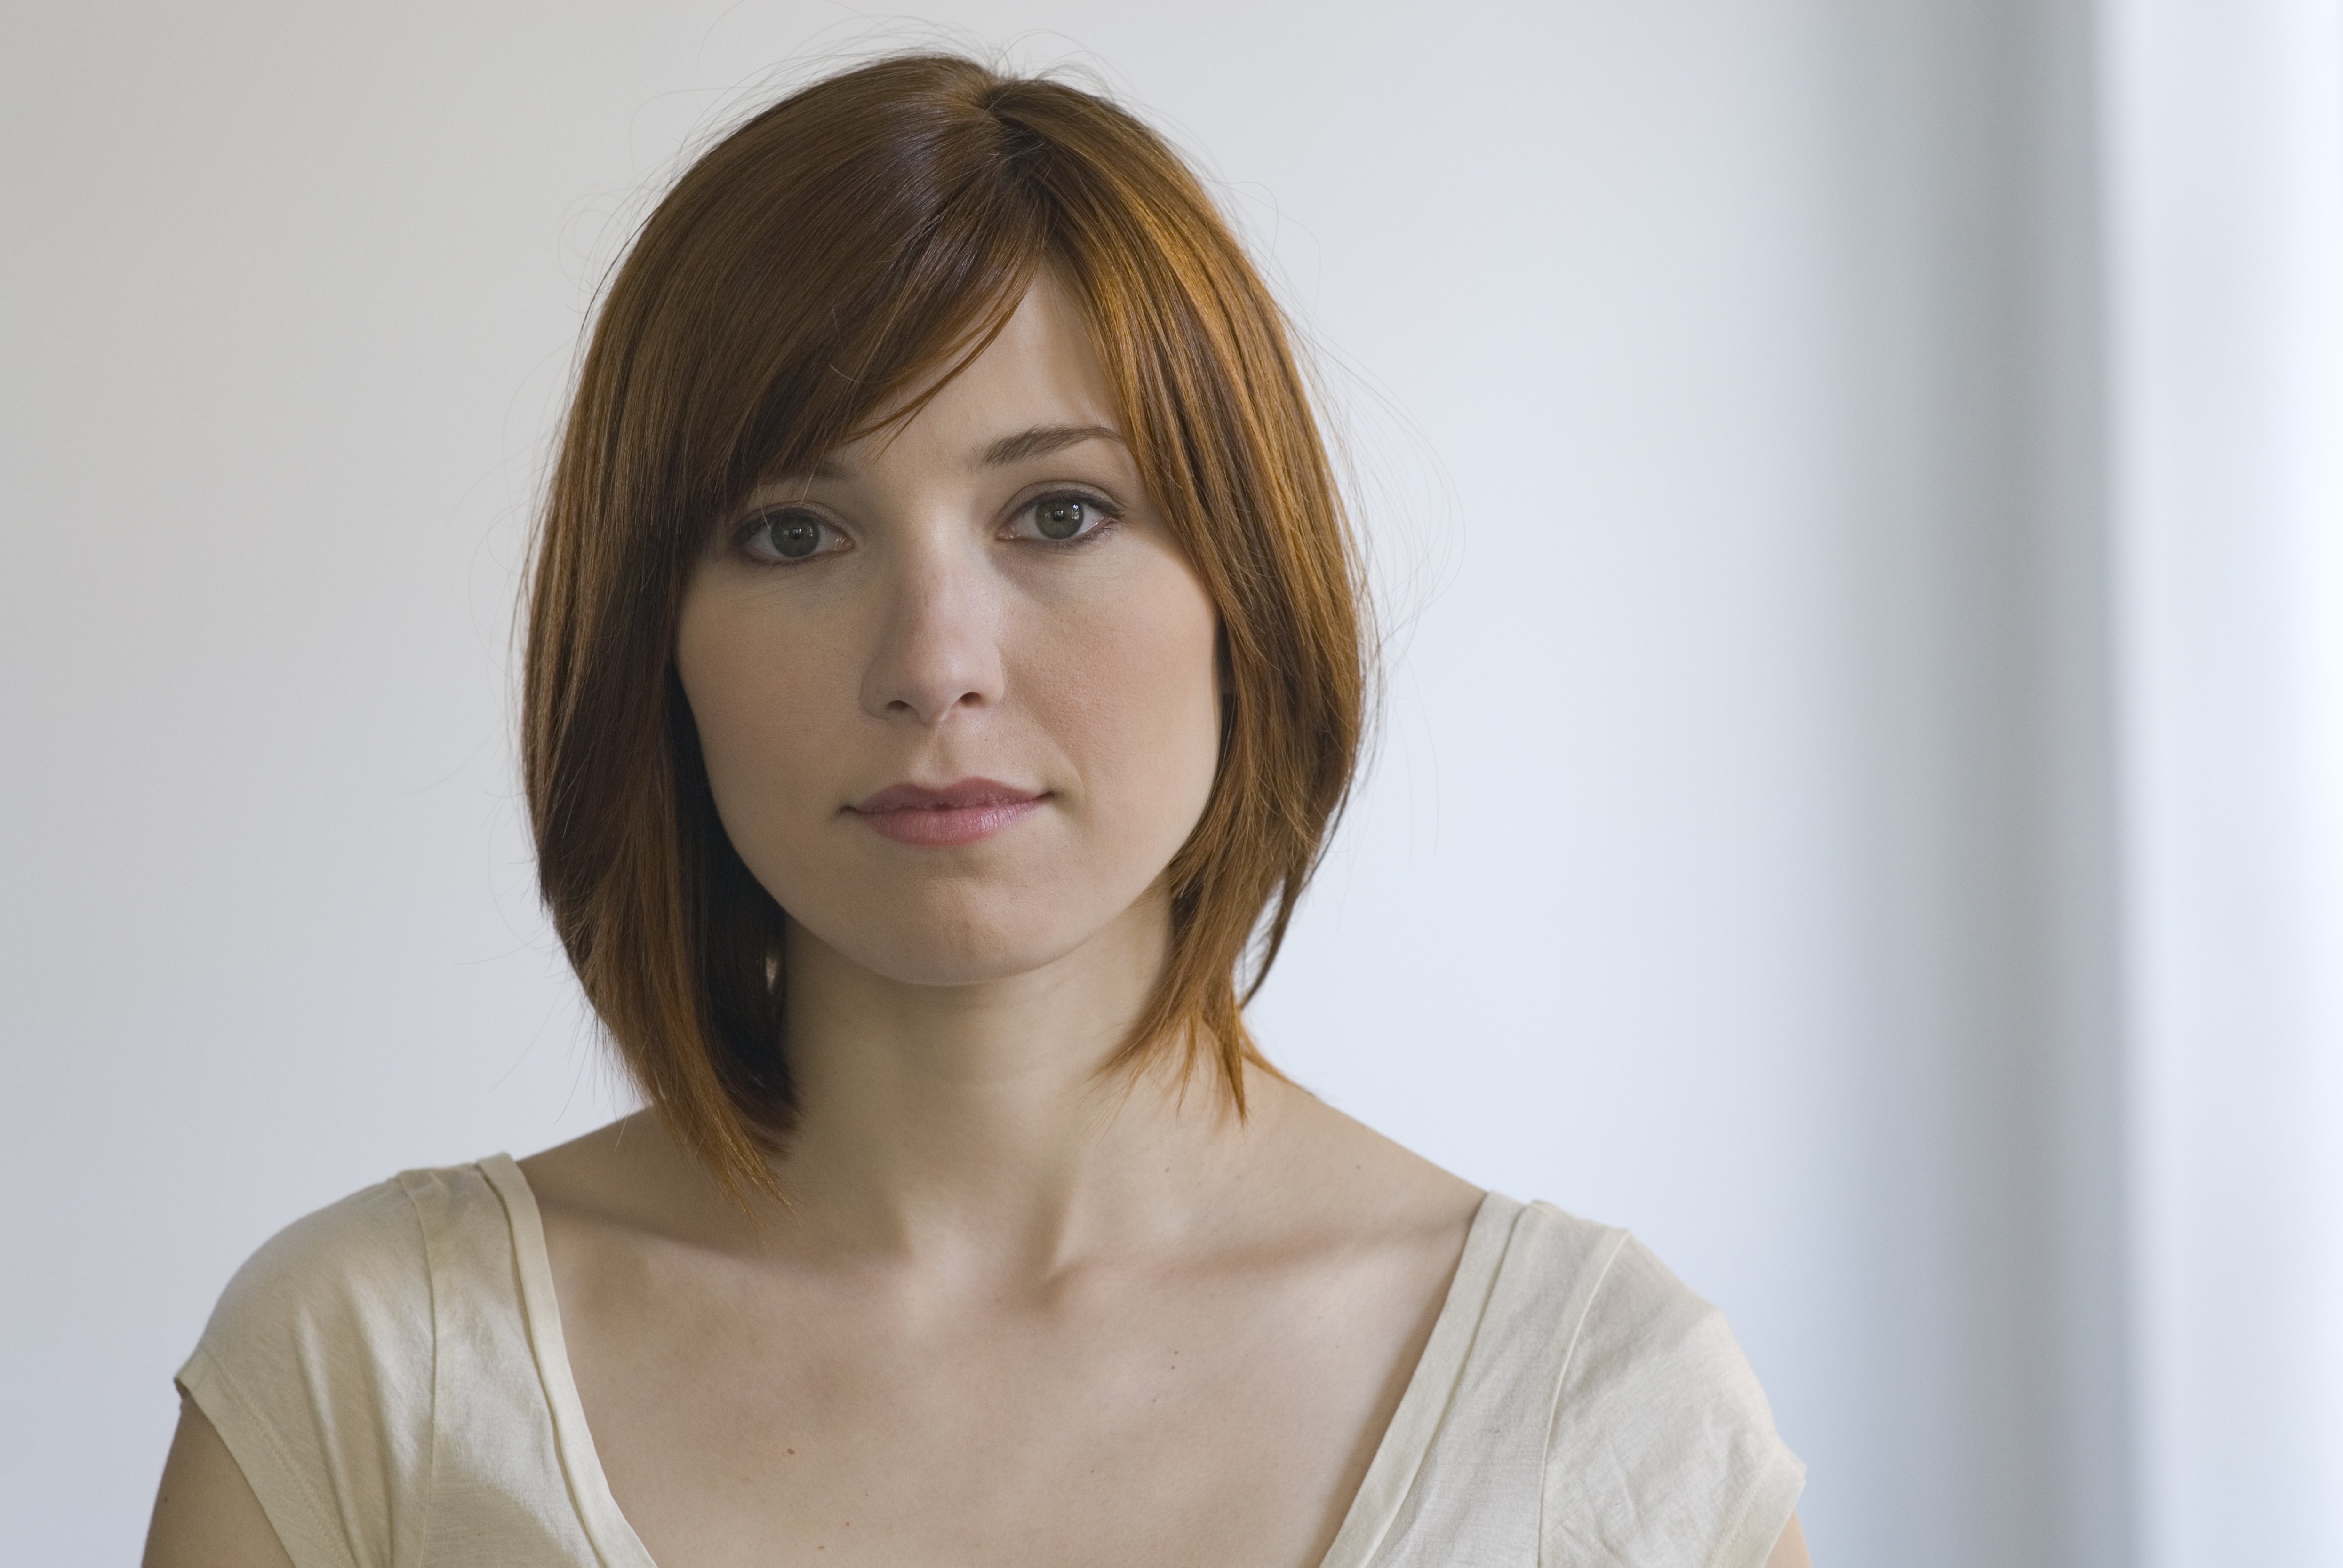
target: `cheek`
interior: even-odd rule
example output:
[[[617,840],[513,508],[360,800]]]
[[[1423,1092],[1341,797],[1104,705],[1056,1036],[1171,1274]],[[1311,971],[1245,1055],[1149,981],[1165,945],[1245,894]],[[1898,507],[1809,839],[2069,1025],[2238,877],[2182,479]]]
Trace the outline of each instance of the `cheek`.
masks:
[[[850,677],[826,639],[790,637],[788,624],[754,604],[713,596],[687,597],[677,638],[677,668],[694,721],[712,792],[728,832],[753,869],[789,834],[793,817],[824,817],[836,807],[834,769],[821,760],[834,756],[841,707],[851,716]]]
[[[1149,879],[1176,852],[1203,811],[1218,763],[1220,707],[1215,664],[1217,618],[1207,598],[1184,568],[1169,565],[1153,578],[1066,627],[1047,668],[1028,678],[1042,725],[1070,757],[1081,797],[1074,804],[1093,829],[1130,853],[1154,859]]]

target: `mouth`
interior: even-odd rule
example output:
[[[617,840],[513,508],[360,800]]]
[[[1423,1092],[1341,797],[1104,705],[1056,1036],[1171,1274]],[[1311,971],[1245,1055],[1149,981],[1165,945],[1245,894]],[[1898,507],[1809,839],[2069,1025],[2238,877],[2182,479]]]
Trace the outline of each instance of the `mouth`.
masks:
[[[1010,828],[1040,809],[1048,794],[973,777],[937,789],[906,782],[890,786],[847,807],[848,812],[884,837],[900,843],[927,847],[951,847],[972,843]]]

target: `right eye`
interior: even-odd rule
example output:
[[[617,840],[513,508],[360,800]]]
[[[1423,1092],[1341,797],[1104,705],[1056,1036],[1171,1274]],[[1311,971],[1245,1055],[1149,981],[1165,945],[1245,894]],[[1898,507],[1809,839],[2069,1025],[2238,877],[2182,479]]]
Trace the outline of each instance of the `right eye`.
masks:
[[[797,560],[839,549],[845,542],[836,529],[812,512],[796,508],[772,509],[751,518],[745,530],[744,544],[751,554],[766,559]]]

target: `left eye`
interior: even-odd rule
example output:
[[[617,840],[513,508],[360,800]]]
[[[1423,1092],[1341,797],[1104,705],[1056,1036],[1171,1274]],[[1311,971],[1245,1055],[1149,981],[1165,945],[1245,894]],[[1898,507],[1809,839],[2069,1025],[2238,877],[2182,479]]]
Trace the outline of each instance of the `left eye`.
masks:
[[[1106,518],[1106,513],[1094,502],[1079,496],[1055,496],[1040,498],[1022,508],[1019,519],[1020,525],[1030,525],[1032,534],[1050,541],[1068,541],[1094,531]],[[1023,526],[1016,531],[1024,533]]]

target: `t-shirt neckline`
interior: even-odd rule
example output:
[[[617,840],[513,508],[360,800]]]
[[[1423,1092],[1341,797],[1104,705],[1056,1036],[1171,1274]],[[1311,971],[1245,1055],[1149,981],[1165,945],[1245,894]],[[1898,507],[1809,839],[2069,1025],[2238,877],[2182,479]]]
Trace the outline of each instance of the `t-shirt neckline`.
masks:
[[[1383,1543],[1429,1451],[1460,1380],[1523,1204],[1491,1191],[1479,1204],[1431,1333],[1332,1543],[1317,1568],[1367,1568]],[[509,1223],[525,1325],[538,1378],[546,1397],[565,1483],[588,1538],[607,1568],[659,1568],[612,1495],[583,1410],[564,1340],[540,1211],[525,1174],[508,1153],[482,1159],[478,1167],[502,1201]]]

